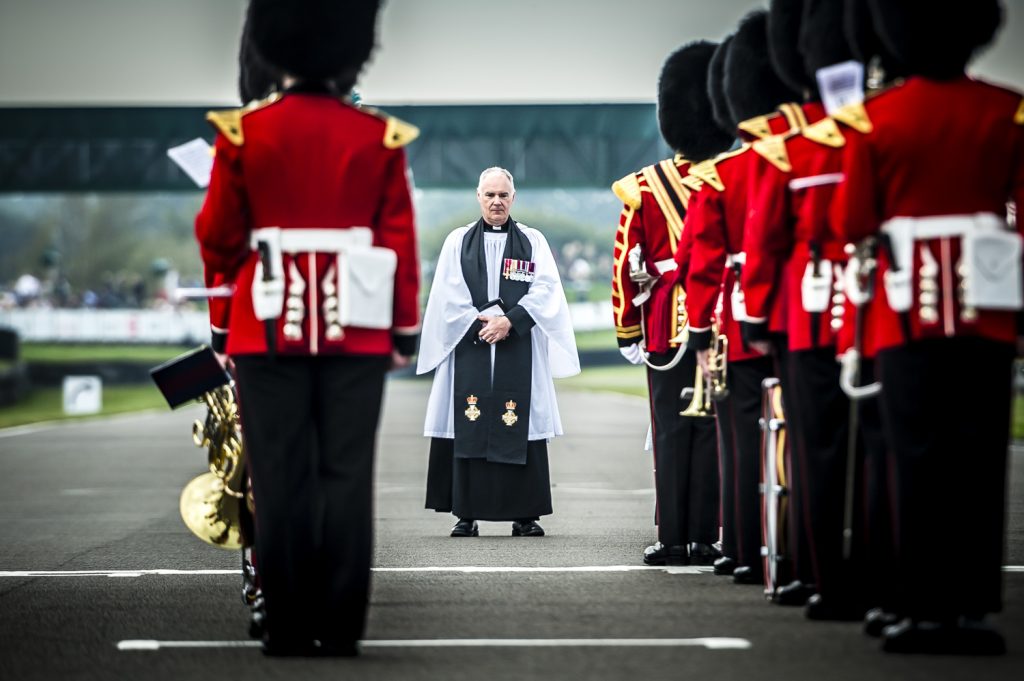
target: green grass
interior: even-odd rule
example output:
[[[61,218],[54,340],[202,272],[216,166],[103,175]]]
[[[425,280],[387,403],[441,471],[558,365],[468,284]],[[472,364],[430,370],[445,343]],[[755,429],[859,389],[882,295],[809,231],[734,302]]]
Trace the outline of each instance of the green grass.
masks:
[[[84,416],[68,416],[63,413],[62,392],[61,388],[41,388],[33,390],[28,399],[15,405],[0,408],[0,428],[53,420],[88,418]],[[108,415],[157,408],[167,409],[167,404],[155,385],[104,386],[102,390],[102,408],[101,415]]]
[[[575,333],[576,338],[577,348],[582,351],[591,350],[601,350],[605,349],[612,350],[617,348],[617,342],[614,328],[600,330],[580,332]]]
[[[82,344],[50,344],[22,343],[21,348],[21,359],[27,362],[47,362],[52,363],[90,361],[112,361],[151,362],[156,364],[181,354],[189,349],[183,346],[171,345]]]
[[[1020,441],[1024,440],[1024,396],[1017,394],[1013,401],[1012,421],[1011,428],[1014,441]]]
[[[584,369],[581,374],[570,378],[559,379],[556,384],[558,388],[567,388],[590,391],[607,391],[645,397],[647,393],[646,371],[643,367],[623,364],[622,366],[606,367],[595,367]]]

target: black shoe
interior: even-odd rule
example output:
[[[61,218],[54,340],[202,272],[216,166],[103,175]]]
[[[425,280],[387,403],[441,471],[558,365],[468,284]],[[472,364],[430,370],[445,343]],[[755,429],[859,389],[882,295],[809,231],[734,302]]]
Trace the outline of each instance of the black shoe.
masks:
[[[519,536],[540,537],[546,535],[543,529],[536,520],[528,521],[514,521],[512,524],[512,536]]]
[[[772,602],[778,605],[791,606],[802,606],[806,604],[811,595],[815,593],[813,585],[806,585],[798,580],[794,581],[782,587],[778,588],[772,598]]]
[[[689,546],[689,556],[690,564],[697,565],[712,565],[718,558],[722,557],[722,553],[710,545],[702,543],[691,543]]]
[[[680,545],[666,546],[659,541],[653,545],[646,548],[643,553],[643,562],[648,565],[688,565],[689,563],[685,547]]]
[[[922,654],[983,655],[987,656],[1002,655],[1006,652],[1005,641],[1002,636],[982,619],[962,618],[955,622],[915,621],[907,617],[896,624],[886,627],[883,631],[883,648],[885,652],[908,654],[918,653]]]
[[[714,562],[714,569],[713,571],[715,575],[724,576],[733,575],[736,567],[736,562],[734,559],[727,556],[723,556]]]
[[[808,619],[822,621],[858,621],[864,618],[864,610],[850,603],[839,600],[835,601],[823,598],[820,594],[814,594],[808,599],[805,610],[805,615]]]
[[[919,620],[905,618],[898,623],[885,627],[882,634],[883,643],[882,648],[885,652],[907,654],[919,653],[926,654],[957,654],[958,629],[954,623]]]
[[[753,566],[738,566],[733,573],[733,582],[737,584],[755,584],[759,585],[763,584],[763,574],[760,567],[755,569]]]
[[[899,622],[901,618],[896,613],[888,612],[881,608],[872,608],[865,613],[863,630],[864,634],[870,637],[877,638],[881,637],[884,629]]]
[[[479,530],[477,522],[471,519],[460,519],[453,527],[450,534],[451,537],[475,537],[479,535]]]

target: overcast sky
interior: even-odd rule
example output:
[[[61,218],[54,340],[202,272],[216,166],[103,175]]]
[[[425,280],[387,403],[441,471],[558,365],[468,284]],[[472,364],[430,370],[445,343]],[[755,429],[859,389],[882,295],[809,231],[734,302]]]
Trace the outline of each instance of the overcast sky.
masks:
[[[719,39],[731,31],[745,11],[765,4],[748,0],[509,0],[500,3],[476,0],[388,0],[383,11],[379,37],[381,47],[359,83],[367,102],[382,104],[616,102],[654,102],[657,73],[665,56],[680,43],[699,38]],[[245,0],[0,0],[0,106],[41,105],[227,105],[236,101],[237,46]],[[1005,0],[1007,18],[995,46],[976,63],[972,71],[997,82],[1024,88],[1024,0]]]

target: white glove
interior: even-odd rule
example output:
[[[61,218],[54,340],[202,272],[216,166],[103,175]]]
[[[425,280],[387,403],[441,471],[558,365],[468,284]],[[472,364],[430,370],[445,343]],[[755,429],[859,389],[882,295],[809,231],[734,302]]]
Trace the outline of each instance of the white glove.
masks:
[[[619,348],[620,352],[624,358],[632,364],[638,365],[643,363],[643,355],[638,343],[635,343],[628,346]]]

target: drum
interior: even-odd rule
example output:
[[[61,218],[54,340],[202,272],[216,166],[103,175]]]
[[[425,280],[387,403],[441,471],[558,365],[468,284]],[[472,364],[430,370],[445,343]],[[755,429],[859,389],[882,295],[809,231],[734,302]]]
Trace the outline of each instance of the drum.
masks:
[[[762,381],[762,413],[759,422],[762,433],[761,444],[761,482],[759,486],[762,500],[761,509],[762,546],[761,551],[764,571],[765,597],[771,599],[779,587],[791,581],[792,567],[787,555],[787,516],[789,473],[789,458],[787,446],[781,387],[778,378],[770,377]]]

